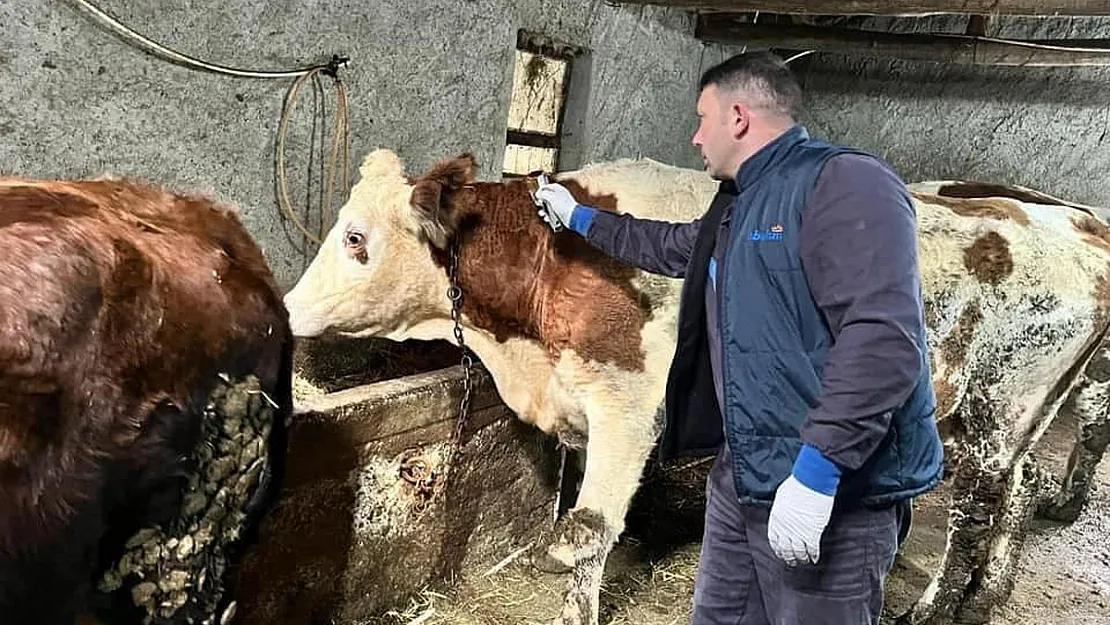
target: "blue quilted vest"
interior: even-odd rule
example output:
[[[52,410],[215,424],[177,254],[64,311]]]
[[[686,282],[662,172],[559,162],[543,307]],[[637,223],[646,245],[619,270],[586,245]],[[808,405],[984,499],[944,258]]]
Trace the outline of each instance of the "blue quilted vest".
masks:
[[[816,405],[821,386],[821,371],[832,337],[811,295],[800,263],[798,235],[806,200],[824,163],[833,155],[858,151],[810,137],[802,126],[795,126],[743,164],[735,179],[738,195],[732,204],[727,253],[716,280],[723,286],[718,302],[724,385],[724,427],[733,460],[734,479],[741,503],[769,504],[779,483],[789,475],[802,443],[798,434],[808,409]],[[922,349],[923,371],[909,399],[892,415],[890,431],[872,456],[859,470],[842,475],[837,498],[840,505],[883,505],[924,492],[936,485],[941,475],[943,454],[934,419],[935,401],[926,349]],[[919,345],[927,345],[923,329]]]

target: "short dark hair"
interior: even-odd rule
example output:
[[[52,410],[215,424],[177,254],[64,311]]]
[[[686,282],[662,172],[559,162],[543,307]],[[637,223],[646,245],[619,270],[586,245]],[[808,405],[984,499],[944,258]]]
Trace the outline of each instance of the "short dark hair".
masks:
[[[699,82],[698,90],[699,94],[710,85],[715,85],[722,91],[744,91],[757,99],[752,104],[753,108],[761,108],[781,116],[795,118],[802,96],[801,87],[786,63],[779,57],[767,51],[754,51],[733,56],[705,71]]]

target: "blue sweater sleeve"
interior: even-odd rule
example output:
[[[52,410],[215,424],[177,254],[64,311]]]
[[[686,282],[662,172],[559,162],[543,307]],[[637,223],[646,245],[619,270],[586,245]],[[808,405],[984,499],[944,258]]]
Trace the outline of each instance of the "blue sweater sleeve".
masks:
[[[821,392],[816,406],[809,411],[800,434],[809,451],[802,450],[795,465],[795,478],[818,491],[845,470],[856,470],[869,458],[889,429],[892,411],[906,401],[917,381],[928,349],[915,338],[923,335],[924,318],[917,253],[916,219],[909,194],[900,178],[878,159],[856,154],[835,156],[826,163],[809,198],[800,233],[800,256],[810,289],[831,330],[832,342],[823,367]]]
[[[571,216],[568,226],[580,235],[586,237],[589,231],[593,218],[597,211],[591,207],[577,204],[573,210]]]

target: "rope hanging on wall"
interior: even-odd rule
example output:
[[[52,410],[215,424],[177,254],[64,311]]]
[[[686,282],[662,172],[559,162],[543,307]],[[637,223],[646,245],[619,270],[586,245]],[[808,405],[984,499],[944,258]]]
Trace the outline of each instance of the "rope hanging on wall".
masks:
[[[275,145],[275,162],[279,204],[282,211],[306,238],[317,245],[321,244],[330,220],[333,206],[337,159],[342,172],[342,195],[348,192],[349,160],[348,152],[349,134],[346,87],[338,76],[338,69],[347,66],[349,59],[334,55],[328,63],[291,70],[247,70],[205,62],[173,50],[147,38],[124,25],[86,0],[72,0],[80,7],[127,41],[171,62],[199,70],[245,78],[297,78],[286,95]],[[313,232],[307,226],[309,207],[306,206],[304,220],[296,212],[289,197],[285,171],[284,149],[289,120],[293,112],[297,96],[304,82],[314,80],[321,74],[329,76],[333,79],[336,102],[335,116],[333,121],[331,150],[326,173],[326,198],[323,204],[319,231]]]
[[[283,210],[305,236],[316,245],[320,245],[326,235],[326,229],[330,223],[334,197],[336,169],[336,159],[341,158],[340,169],[342,176],[341,193],[345,194],[349,188],[349,126],[347,108],[346,88],[329,63],[329,66],[314,68],[300,77],[290,88],[284,104],[275,147],[279,202]],[[333,121],[331,149],[325,176],[327,183],[325,199],[322,204],[322,213],[319,233],[313,233],[297,215],[290,202],[285,172],[284,149],[289,120],[295,107],[296,97],[303,83],[314,78],[321,73],[332,76],[336,100],[336,109]],[[308,211],[306,206],[306,222]]]

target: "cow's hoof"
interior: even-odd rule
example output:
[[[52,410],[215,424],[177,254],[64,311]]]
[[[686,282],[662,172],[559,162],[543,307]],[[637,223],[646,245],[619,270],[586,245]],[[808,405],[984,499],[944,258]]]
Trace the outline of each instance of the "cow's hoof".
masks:
[[[598,625],[596,620],[592,621],[586,616],[576,607],[572,607],[568,604],[564,609],[561,616],[551,621],[549,625]]]
[[[538,545],[533,551],[531,558],[533,567],[542,572],[554,574],[564,574],[572,571],[575,563],[574,546],[566,538],[567,534],[563,531],[559,531],[552,542]]]
[[[573,571],[573,564],[567,564],[561,556],[552,553],[558,546],[553,544],[549,549],[537,551],[533,556],[532,561],[533,568],[546,573],[555,574],[565,574]]]
[[[924,606],[919,604],[914,606],[909,610],[894,619],[894,625],[933,625],[935,620],[933,617],[936,611],[930,606]]]
[[[1067,498],[1062,492],[1057,491],[1055,495],[1042,498],[1038,504],[1035,514],[1039,518],[1063,524],[1071,524],[1077,521],[1088,499],[1081,492]]]
[[[557,521],[552,531],[552,540],[547,543],[542,543],[535,548],[531,559],[533,567],[545,573],[560,574],[571,572],[575,564],[575,548],[573,542],[568,538],[574,534],[569,531],[571,515],[566,515]]]

